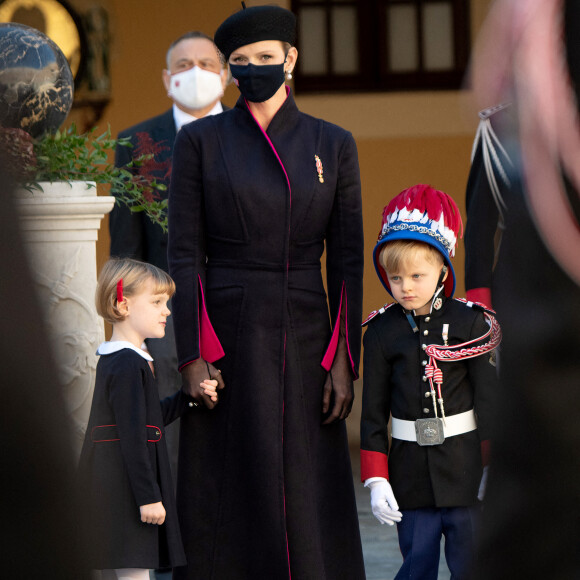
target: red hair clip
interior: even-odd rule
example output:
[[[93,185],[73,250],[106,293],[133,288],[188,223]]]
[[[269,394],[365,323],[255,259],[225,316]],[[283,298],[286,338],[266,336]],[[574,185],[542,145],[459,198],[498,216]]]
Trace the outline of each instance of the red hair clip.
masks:
[[[118,303],[122,303],[124,299],[123,294],[123,280],[122,278],[118,281],[117,286],[117,301]]]

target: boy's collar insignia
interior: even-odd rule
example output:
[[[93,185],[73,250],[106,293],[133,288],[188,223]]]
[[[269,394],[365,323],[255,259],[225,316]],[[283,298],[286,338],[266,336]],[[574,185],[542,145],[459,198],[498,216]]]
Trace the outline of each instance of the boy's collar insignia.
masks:
[[[444,288],[443,284],[438,288],[434,294],[432,299],[430,311],[436,310],[437,311],[442,308],[445,297]]]

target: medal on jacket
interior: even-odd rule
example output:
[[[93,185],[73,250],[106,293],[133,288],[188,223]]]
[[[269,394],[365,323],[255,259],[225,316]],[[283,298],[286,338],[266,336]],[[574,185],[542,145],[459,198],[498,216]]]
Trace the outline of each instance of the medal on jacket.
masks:
[[[448,346],[449,326],[449,324],[443,324],[442,330],[442,334],[443,342],[444,346]]]
[[[324,183],[323,172],[323,168],[322,163],[318,155],[313,156],[315,157],[316,169],[318,174],[318,178],[320,183]]]

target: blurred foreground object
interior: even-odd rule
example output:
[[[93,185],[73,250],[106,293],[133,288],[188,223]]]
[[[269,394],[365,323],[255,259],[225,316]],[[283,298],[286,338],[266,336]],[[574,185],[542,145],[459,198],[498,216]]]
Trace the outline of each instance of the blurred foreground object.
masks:
[[[523,175],[529,206],[541,236],[553,255],[576,283],[580,284],[580,229],[571,205],[577,204],[578,194],[574,192],[572,201],[564,183],[569,180],[575,191],[580,192],[580,165],[577,161],[580,150],[580,128],[575,90],[580,79],[578,72],[580,65],[578,39],[577,2],[560,0],[498,0],[492,7],[481,34],[473,59],[472,80],[477,101],[484,108],[506,101],[513,100],[516,112],[522,159],[519,170]]]
[[[70,436],[54,362],[49,355],[49,348],[34,285],[26,261],[10,184],[3,178],[0,182],[0,197],[3,203],[0,232],[0,296],[4,307],[0,316],[0,365],[2,369],[2,384],[0,388],[0,419],[3,429],[0,446],[4,475],[0,480],[0,499],[2,515],[0,568],[3,578],[57,578],[61,580],[83,580],[88,577],[82,567],[84,548],[76,523],[77,507],[73,478],[75,469]],[[0,158],[0,174],[4,174]]]
[[[580,454],[580,431],[577,427],[580,410],[580,237],[579,218],[580,164],[580,138],[575,90],[579,78],[580,46],[577,41],[580,24],[580,3],[573,0],[498,0],[491,10],[474,57],[473,84],[481,107],[511,100],[515,126],[500,129],[501,138],[514,167],[508,170],[510,184],[503,197],[505,226],[493,286],[493,300],[504,335],[499,366],[504,398],[497,420],[478,562],[471,577],[480,580],[517,578],[563,580],[580,577]]]

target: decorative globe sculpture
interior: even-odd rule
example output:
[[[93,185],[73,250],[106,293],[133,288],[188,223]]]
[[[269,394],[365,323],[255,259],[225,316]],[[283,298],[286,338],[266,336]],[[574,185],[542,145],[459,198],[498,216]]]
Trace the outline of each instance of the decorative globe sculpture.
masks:
[[[1,23],[0,28],[0,127],[22,129],[35,137],[56,131],[68,116],[73,100],[73,77],[66,58],[58,46],[43,33],[29,26],[13,23]]]

